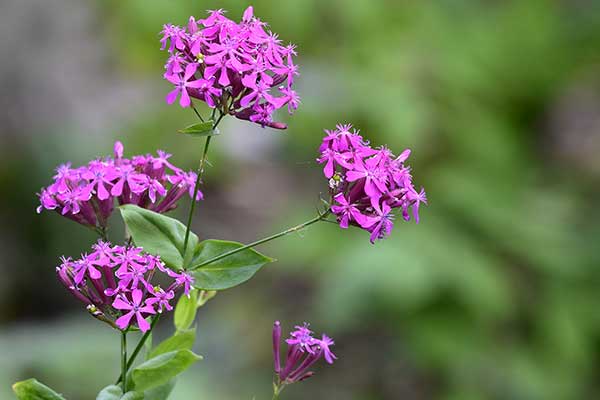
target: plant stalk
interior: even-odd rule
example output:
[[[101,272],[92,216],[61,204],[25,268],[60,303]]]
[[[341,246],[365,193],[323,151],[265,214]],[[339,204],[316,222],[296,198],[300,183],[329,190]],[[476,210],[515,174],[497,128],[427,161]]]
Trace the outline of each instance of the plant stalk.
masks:
[[[191,206],[186,226],[186,230],[184,240],[183,253],[185,258],[185,256],[187,249],[189,237],[191,229],[191,225],[195,208],[196,202],[196,197],[198,193],[201,179],[202,175],[204,171],[204,166],[206,162],[207,155],[211,140],[212,136],[207,136],[205,142],[204,148],[197,172],[197,176],[194,188]],[[220,116],[214,124],[212,130],[216,129],[218,125],[221,121],[225,114],[220,111]],[[200,120],[204,122],[203,118],[200,115],[195,108],[193,108]]]
[[[127,390],[127,340],[126,335],[127,337],[127,332],[122,330],[121,335],[121,373],[122,391],[124,394]]]
[[[283,385],[285,384],[281,384],[275,385],[274,383],[274,391],[273,395],[272,400],[276,400],[280,398],[279,397],[280,394],[283,390],[285,386]]]
[[[127,360],[125,368],[127,373],[134,363],[136,358],[153,330],[155,326],[158,321],[160,314],[157,314],[152,320],[150,329],[146,332],[144,334],[138,343],[136,347],[128,360]],[[123,375],[117,380],[116,385],[123,381]]]
[[[215,262],[232,255],[245,250],[270,241],[289,234],[300,230],[308,226],[325,219],[329,214],[329,209],[326,212],[320,213],[314,218],[305,222],[275,234],[240,247],[221,254],[204,261],[198,265],[192,266],[189,270],[193,271],[211,263]]]

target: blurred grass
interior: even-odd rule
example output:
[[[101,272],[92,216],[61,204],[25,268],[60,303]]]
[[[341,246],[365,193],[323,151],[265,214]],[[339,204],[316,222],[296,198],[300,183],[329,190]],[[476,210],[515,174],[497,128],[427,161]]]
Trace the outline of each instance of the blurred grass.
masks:
[[[226,124],[211,156],[212,166],[206,180],[207,200],[200,209],[196,229],[203,234],[247,241],[309,217],[324,185],[313,161],[322,130],[342,121],[352,122],[377,145],[387,143],[397,153],[410,146],[416,183],[426,186],[431,205],[423,210],[420,226],[398,222],[393,237],[372,247],[362,231],[343,231],[325,224],[268,246],[267,252],[281,261],[262,271],[251,283],[218,296],[201,317],[198,351],[207,358],[185,377],[172,398],[268,398],[270,371],[269,325],[280,318],[286,325],[305,320],[336,338],[339,363],[285,394],[287,398],[397,399],[561,399],[594,398],[598,392],[600,321],[598,171],[590,167],[598,154],[581,143],[599,144],[600,124],[580,138],[567,129],[581,118],[575,113],[558,130],[552,122],[573,89],[595,92],[599,86],[600,7],[597,2],[521,1],[307,1],[299,2],[256,1],[254,11],[285,39],[299,44],[302,105],[286,133],[257,132],[240,123]],[[36,144],[27,144],[23,160],[11,161],[0,175],[2,187],[13,188],[3,201],[25,223],[10,225],[13,248],[28,255],[27,264],[8,267],[11,285],[2,299],[3,322],[12,325],[0,332],[3,384],[0,397],[8,397],[8,381],[35,375],[74,398],[90,398],[116,370],[108,337],[92,319],[64,325],[57,308],[75,307],[51,277],[58,254],[75,254],[94,240],[78,227],[53,215],[32,216],[32,193],[49,180],[51,167],[69,157],[79,162],[109,151],[116,134],[97,137],[80,136],[71,144],[58,127],[44,137],[32,131]],[[181,165],[194,166],[200,145],[171,133],[194,119],[190,113],[161,103],[168,84],[159,82],[165,55],[159,49],[157,33],[165,22],[184,24],[189,14],[200,16],[204,9],[223,7],[236,20],[247,4],[238,0],[203,3],[194,1],[154,2],[134,0],[93,3],[102,39],[108,42],[119,73],[147,82],[157,96],[144,99],[141,111],[119,126],[129,154],[165,147]],[[264,135],[275,144],[248,161],[227,148],[239,141],[242,151],[257,135]],[[29,160],[36,160],[26,183],[13,177]],[[85,381],[73,388],[79,365],[85,365]],[[565,153],[564,142],[582,150],[573,157]],[[36,276],[44,276],[44,293],[32,282]],[[26,318],[44,318],[46,322],[21,325]],[[589,107],[600,116],[600,103],[590,103]]]

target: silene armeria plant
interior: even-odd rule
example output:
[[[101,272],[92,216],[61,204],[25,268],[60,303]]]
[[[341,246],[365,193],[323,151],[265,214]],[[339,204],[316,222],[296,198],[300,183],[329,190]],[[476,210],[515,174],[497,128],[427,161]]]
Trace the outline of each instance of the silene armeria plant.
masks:
[[[165,400],[172,391],[176,377],[201,358],[191,351],[195,338],[194,320],[197,311],[220,291],[232,288],[248,280],[264,265],[274,260],[258,252],[255,247],[322,221],[338,224],[343,230],[352,226],[368,232],[371,244],[391,234],[396,213],[404,220],[419,220],[419,207],[427,202],[424,189],[415,189],[410,167],[406,163],[411,150],[404,150],[397,156],[385,146],[374,146],[349,124],[339,124],[332,130],[326,130],[315,159],[323,166],[324,185],[329,195],[314,217],[301,224],[248,244],[212,239],[202,240],[190,229],[196,204],[204,198],[200,188],[211,141],[224,117],[231,116],[269,128],[286,129],[286,124],[272,120],[275,110],[286,107],[291,115],[301,102],[293,87],[299,69],[294,62],[295,45],[286,45],[247,7],[239,23],[227,18],[223,10],[210,11],[205,19],[190,18],[186,26],[164,25],[160,37],[161,49],[168,53],[164,77],[173,87],[166,96],[166,103],[192,108],[200,122],[182,129],[182,133],[205,138],[198,167],[195,171],[185,171],[172,163],[171,155],[164,152],[126,157],[122,143],[117,141],[110,156],[101,156],[78,168],[66,163],[57,168],[51,184],[40,191],[38,213],[51,210],[97,232],[99,240],[78,256],[62,256],[56,266],[57,279],[82,305],[90,315],[118,332],[120,337],[120,373],[115,373],[115,380],[98,394],[97,400],[128,399]],[[316,336],[307,323],[297,325],[284,342],[287,349],[282,353],[282,326],[275,321],[272,335],[274,360],[273,399],[278,398],[286,386],[312,377],[315,363],[333,364],[337,358],[332,349],[334,341],[326,335]],[[34,379],[15,383],[13,389],[19,399],[64,399],[61,395]],[[155,346],[151,346],[151,334],[161,315],[174,311],[174,334]],[[108,219],[117,209],[127,227],[123,243],[110,243],[108,237]],[[184,223],[164,214],[189,201],[188,219]],[[203,116],[195,102],[204,102],[210,113]],[[126,344],[134,336],[135,346]],[[140,352],[147,348],[143,361]]]

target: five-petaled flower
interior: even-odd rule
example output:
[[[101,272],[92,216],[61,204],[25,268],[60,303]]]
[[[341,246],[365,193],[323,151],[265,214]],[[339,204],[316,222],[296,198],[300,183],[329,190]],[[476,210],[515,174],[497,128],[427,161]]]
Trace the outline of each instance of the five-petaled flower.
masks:
[[[142,302],[143,294],[139,288],[132,291],[130,300],[124,295],[118,295],[112,305],[117,310],[128,311],[115,321],[116,325],[123,330],[127,328],[130,324],[131,319],[135,316],[139,328],[143,333],[150,329],[150,324],[145,318],[147,315],[156,314],[156,311],[150,302],[149,304],[150,299],[146,299],[145,302]]]

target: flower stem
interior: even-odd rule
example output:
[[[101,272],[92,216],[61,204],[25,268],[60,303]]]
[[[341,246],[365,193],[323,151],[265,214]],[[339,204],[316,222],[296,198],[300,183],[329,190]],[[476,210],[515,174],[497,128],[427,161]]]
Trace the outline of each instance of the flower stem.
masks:
[[[199,112],[197,110],[193,104],[191,104],[191,106],[193,110],[198,117],[201,121],[201,122],[205,122],[203,118]]]
[[[275,234],[240,247],[221,254],[204,261],[199,264],[192,267],[188,270],[195,270],[200,268],[204,266],[222,259],[237,253],[256,246],[300,230],[308,226],[320,221],[324,220],[329,214],[329,209],[326,212],[320,213],[314,218],[305,222]]]
[[[131,367],[135,361],[135,360],[151,333],[155,326],[158,321],[160,314],[157,314],[152,320],[150,329],[144,333],[130,357],[127,361],[125,367],[127,373]],[[116,384],[119,384],[123,379],[123,375],[117,380]]]
[[[121,373],[122,391],[124,394],[127,390],[127,339],[126,341],[127,332],[122,330],[121,335]]]
[[[106,227],[92,227],[93,230],[100,236],[103,241],[108,241],[107,232],[107,231]]]
[[[282,384],[275,385],[277,384],[275,384],[273,385],[274,391],[272,399],[272,400],[276,400],[279,399],[279,396],[282,391],[283,391],[284,387],[284,385]]]
[[[204,165],[212,136],[207,136],[206,139],[202,156],[199,167],[197,171],[197,176],[194,188],[191,206],[188,216],[184,241],[183,253],[185,256],[186,252],[191,228],[191,224],[193,216],[196,203],[196,199],[199,189],[202,174],[204,169]]]
[[[183,254],[186,254],[193,216],[196,203],[196,199],[199,189],[201,178],[204,171],[204,164],[205,166],[208,151],[212,136],[207,136],[206,139],[202,155],[197,172],[197,176],[194,188],[191,206],[186,226],[186,230],[184,239]],[[215,130],[225,114],[220,111],[220,115],[216,122],[213,125],[213,130]],[[195,112],[202,122],[204,121],[200,114],[199,114],[195,108],[193,108]]]

